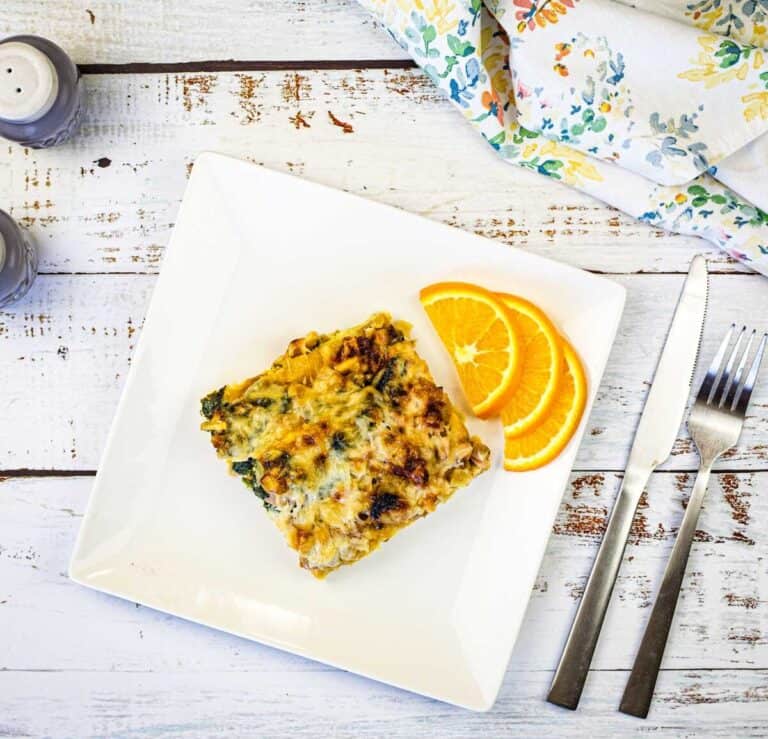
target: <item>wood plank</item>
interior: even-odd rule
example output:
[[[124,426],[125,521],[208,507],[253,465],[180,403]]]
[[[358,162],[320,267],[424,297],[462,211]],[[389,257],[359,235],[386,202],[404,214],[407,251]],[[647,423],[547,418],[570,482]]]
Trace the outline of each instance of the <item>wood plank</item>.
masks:
[[[1,470],[17,468],[95,469],[131,359],[155,277],[40,276],[21,305],[0,313],[0,362],[4,376],[0,415],[5,420],[0,426]]]
[[[365,679],[339,671],[298,675],[292,672],[263,670],[188,674],[99,672],[0,673],[0,731],[5,736],[139,737],[191,737],[228,735],[240,737],[328,737],[358,739],[378,737],[455,739],[472,736],[544,736],[606,738],[635,735],[665,737],[764,737],[767,730],[768,671],[725,670],[713,672],[687,671],[662,673],[649,719],[643,721],[622,715],[616,709],[627,676],[626,672],[599,672],[591,674],[588,691],[577,713],[568,712],[543,701],[551,676],[551,672],[510,672],[495,707],[489,713],[473,713],[383,686],[374,687]]]
[[[20,306],[0,312],[0,366],[7,368],[0,403],[0,417],[14,420],[0,426],[0,470],[25,469],[95,470],[126,374],[155,279],[152,275],[42,275]],[[627,275],[614,278],[628,289],[628,307],[574,468],[582,470],[624,469],[628,451],[683,279],[681,275]],[[763,277],[755,275],[715,275],[711,281],[709,316],[701,354],[709,360],[731,320],[768,314],[768,295]],[[719,463],[721,469],[755,469],[768,467],[768,418],[764,411],[768,402],[768,383],[761,382],[755,392],[752,408],[740,444]],[[681,428],[680,439],[665,469],[695,469],[698,460],[685,430]]]
[[[0,484],[0,632],[4,636],[0,653],[0,673],[54,669],[63,671],[224,672],[245,670],[255,672],[316,673],[330,668],[83,588],[69,581],[65,571],[92,484],[92,478],[53,478],[49,479],[8,479]],[[768,669],[768,543],[764,535],[768,498],[760,494],[768,482],[768,473],[717,473],[707,495],[664,665],[666,669],[695,670],[718,668]],[[619,485],[619,476],[603,472],[586,475],[574,474],[565,493],[509,671],[551,670],[556,662],[597,549],[607,515]],[[656,472],[639,511],[593,666],[600,670],[623,670],[630,666],[693,482],[691,476]]]
[[[224,8],[203,0],[132,0],[126,3],[107,0],[72,0],[56,11],[47,0],[5,0],[0,18],[0,37],[24,32],[47,36],[64,47],[78,64],[150,62],[172,62],[196,60],[400,59],[408,57],[354,0],[282,0],[276,3],[268,0],[231,0]]]
[[[670,235],[637,222],[559,183],[504,163],[418,70],[354,70],[348,71],[86,76],[88,108],[81,136],[65,146],[39,152],[4,143],[0,160],[0,203],[33,232],[41,247],[41,269],[45,272],[157,272],[193,160],[200,151],[213,150],[241,157],[382,202],[577,266],[605,272],[683,272],[695,252],[708,252],[717,271],[745,271],[704,240]],[[351,134],[334,123],[334,119],[352,125]]]

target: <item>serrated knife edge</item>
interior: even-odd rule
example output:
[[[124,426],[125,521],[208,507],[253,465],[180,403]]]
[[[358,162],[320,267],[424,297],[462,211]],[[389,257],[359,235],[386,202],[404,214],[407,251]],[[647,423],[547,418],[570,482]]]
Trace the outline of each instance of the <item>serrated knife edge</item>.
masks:
[[[636,431],[627,466],[628,472],[634,465],[650,471],[663,462],[670,455],[685,413],[701,344],[708,302],[708,288],[709,284],[706,260],[701,256],[696,256],[693,260],[680,295],[670,328],[666,338]]]

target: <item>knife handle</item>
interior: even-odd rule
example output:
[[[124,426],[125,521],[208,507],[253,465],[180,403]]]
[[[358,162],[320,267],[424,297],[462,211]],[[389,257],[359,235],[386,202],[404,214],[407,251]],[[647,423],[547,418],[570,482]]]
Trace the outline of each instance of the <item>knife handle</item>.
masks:
[[[625,474],[615,505],[567,640],[547,700],[552,703],[573,710],[577,708],[621,562],[637,505],[649,475],[642,476]]]

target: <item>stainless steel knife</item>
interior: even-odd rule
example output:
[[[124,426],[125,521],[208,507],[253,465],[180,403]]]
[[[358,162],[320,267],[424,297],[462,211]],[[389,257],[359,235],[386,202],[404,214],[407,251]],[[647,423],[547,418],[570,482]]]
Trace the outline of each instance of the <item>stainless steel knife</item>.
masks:
[[[692,261],[638,426],[621,487],[596,559],[562,654],[547,700],[552,703],[571,709],[577,708],[620,565],[637,505],[652,471],[669,456],[681,424],[689,395],[706,312],[708,288],[708,276],[705,258],[697,255]]]

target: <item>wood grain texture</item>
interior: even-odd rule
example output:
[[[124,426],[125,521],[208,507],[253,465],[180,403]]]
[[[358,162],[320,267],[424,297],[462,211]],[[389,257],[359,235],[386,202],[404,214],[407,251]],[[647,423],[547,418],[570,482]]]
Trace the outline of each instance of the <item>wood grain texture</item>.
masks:
[[[759,540],[768,511],[768,500],[758,492],[768,483],[768,473],[716,474],[706,500],[652,715],[644,725],[614,712],[692,481],[688,476],[657,472],[640,509],[582,705],[577,715],[559,711],[542,700],[619,481],[613,473],[572,476],[549,543],[525,621],[496,707],[487,715],[472,714],[83,588],[66,579],[66,566],[93,481],[88,478],[10,479],[0,483],[0,698],[0,729],[4,736],[124,736],[198,736],[226,730],[237,736],[463,736],[476,733],[532,736],[559,722],[564,734],[605,736],[635,730],[673,736],[752,736],[768,730],[768,544]]]
[[[28,469],[95,470],[118,401],[156,277],[149,275],[47,275],[40,277],[25,300],[17,307],[0,311],[0,364],[7,369],[7,381],[0,397],[0,418],[14,418],[14,424],[0,424],[0,470]],[[614,278],[628,289],[627,308],[575,465],[578,470],[622,470],[683,279],[683,275],[621,275]],[[704,358],[712,356],[733,316],[764,315],[768,312],[768,294],[763,277],[752,275],[717,275],[711,279],[710,310],[702,350]],[[768,384],[761,382],[755,390],[751,409],[740,443],[719,462],[720,469],[758,469],[768,467],[768,421],[765,410],[768,399]],[[684,427],[665,469],[694,470],[699,462]],[[703,361],[696,379],[703,375]]]
[[[35,235],[41,247],[42,272],[157,272],[194,157],[205,149],[233,155],[382,202],[577,266],[605,272],[684,272],[693,254],[705,251],[716,271],[741,272],[746,270],[703,240],[667,234],[637,222],[557,182],[504,163],[418,70],[356,70],[348,71],[87,76],[88,107],[81,135],[66,146],[36,152],[10,144],[0,145],[0,202]]]
[[[567,713],[543,700],[553,674],[548,671],[510,671],[493,711],[476,715],[445,704],[418,698],[340,671],[300,674],[281,669],[260,672],[170,674],[110,672],[84,673],[0,673],[0,731],[4,737],[54,736],[93,739],[109,736],[118,739],[224,736],[248,738],[331,737],[342,739],[365,739],[392,737],[399,739],[487,737],[583,737],[609,739],[619,736],[650,736],[680,739],[708,737],[764,737],[767,729],[768,670],[662,672],[652,713],[645,722],[622,715],[615,710],[628,673],[624,672],[591,672],[588,692],[577,713]]]
[[[202,0],[70,0],[53,3],[42,0],[4,0],[0,20],[0,36],[23,33],[33,33],[49,37],[65,48],[78,64],[149,62],[170,62],[202,60],[404,59],[406,55],[354,0],[279,0],[232,0],[223,5]]]

